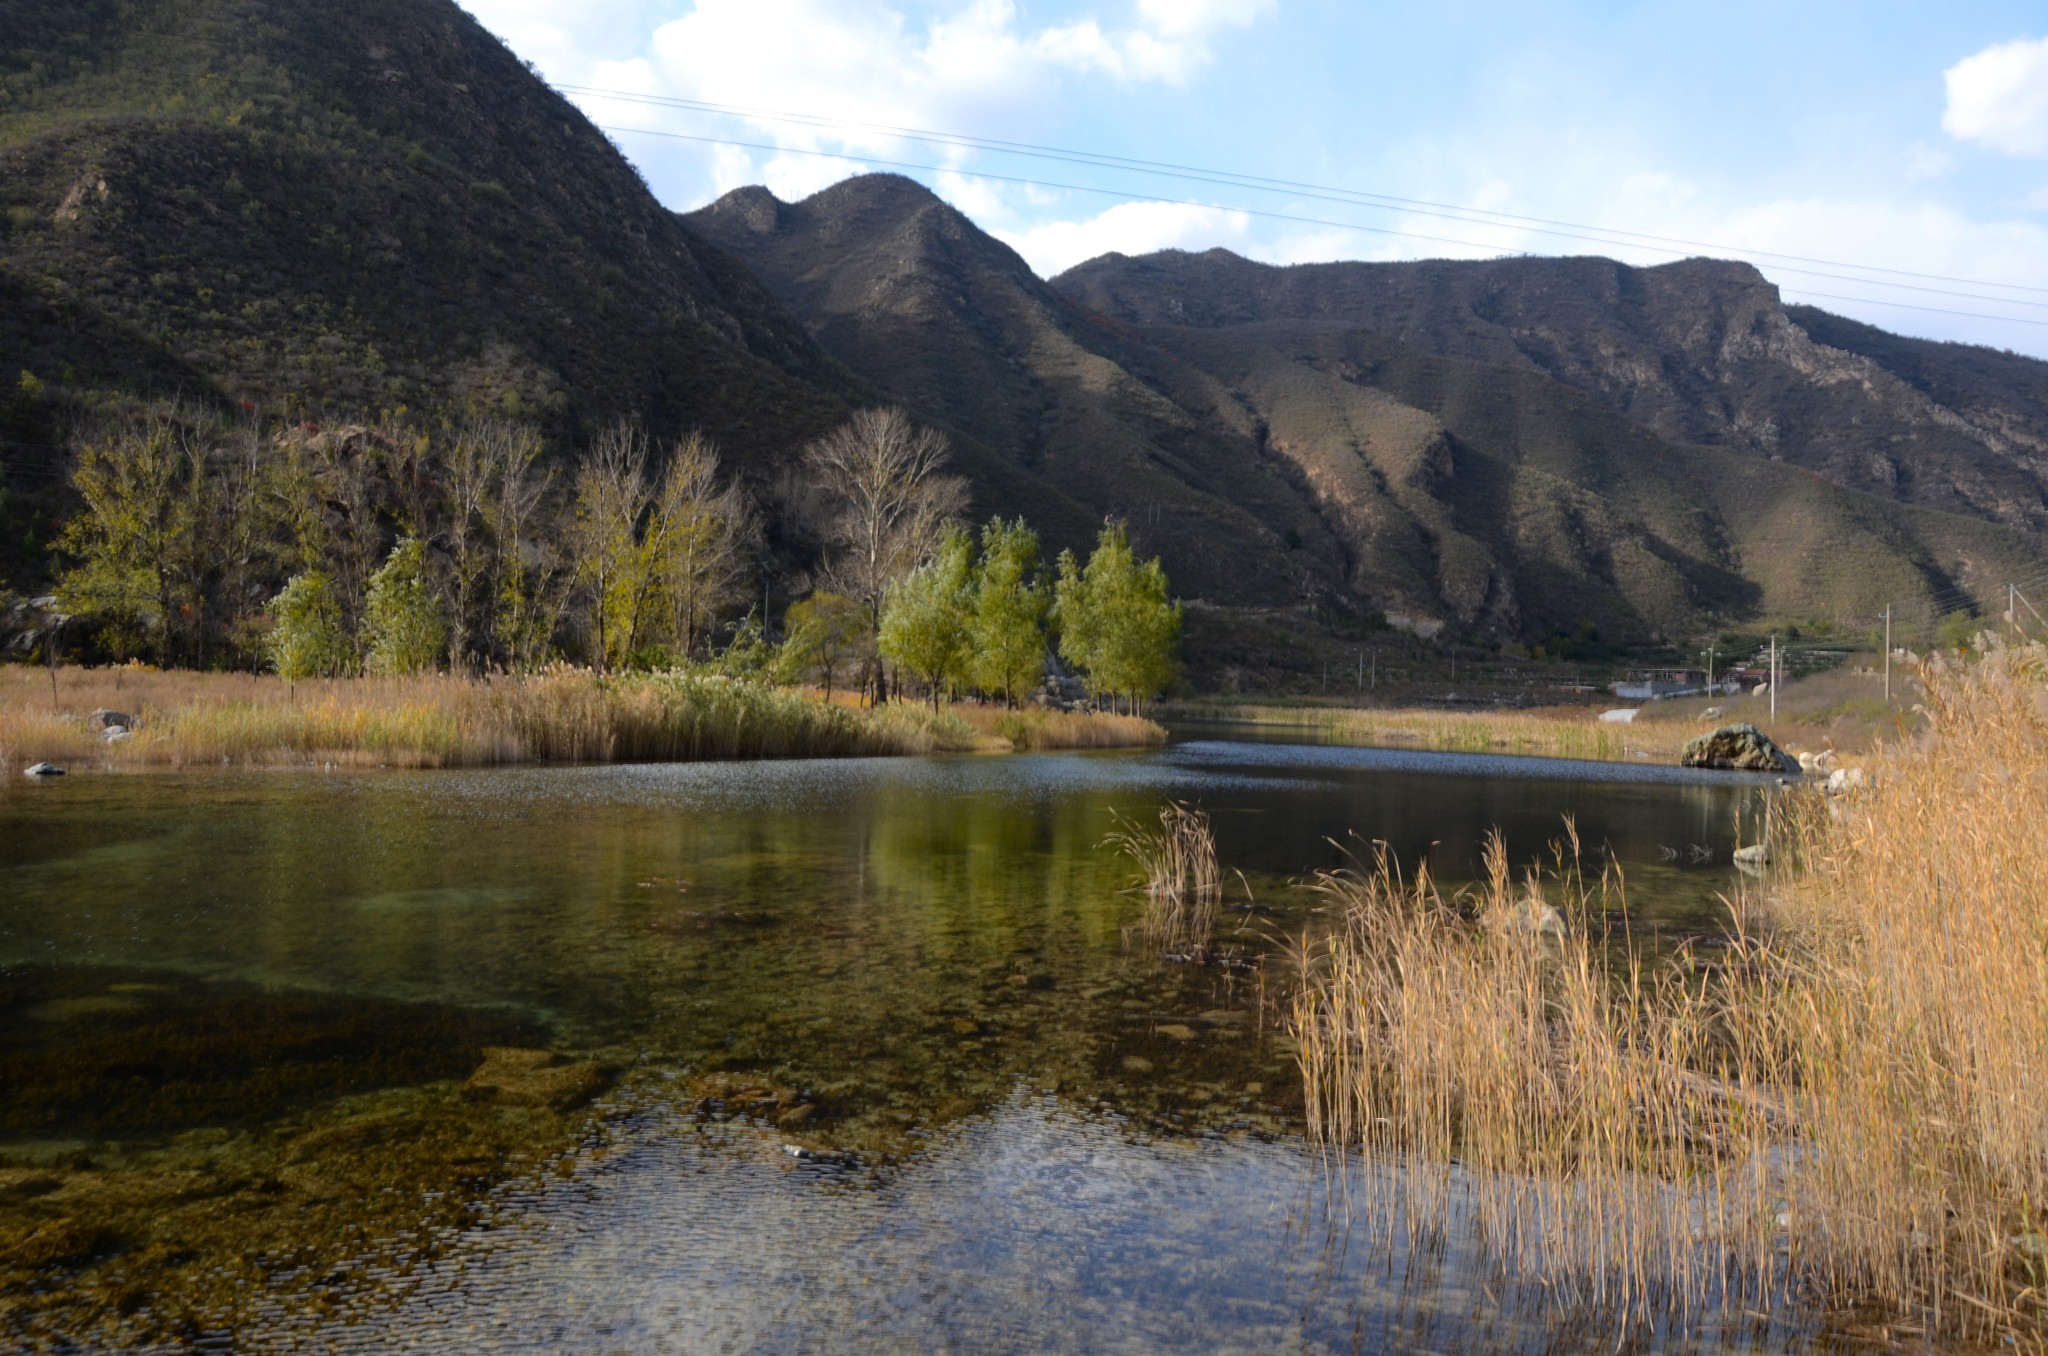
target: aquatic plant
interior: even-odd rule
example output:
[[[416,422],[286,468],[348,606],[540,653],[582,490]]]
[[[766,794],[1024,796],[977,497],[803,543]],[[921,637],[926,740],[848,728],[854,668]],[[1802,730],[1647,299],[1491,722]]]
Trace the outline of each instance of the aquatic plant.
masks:
[[[1293,1010],[1312,1136],[1333,1149],[1360,1149],[1376,1168],[1345,1179],[1376,1221],[1416,1233],[1443,1226],[1454,1197],[1469,1206],[1492,1257],[1568,1306],[1635,1324],[1783,1307],[1793,1296],[1961,1337],[2041,1340],[2048,1165],[2048,842],[2038,830],[2048,812],[2048,657],[2038,648],[1926,671],[1926,733],[1886,752],[1875,785],[1829,801],[1813,792],[1777,822],[1780,875],[1738,902],[1726,947],[1647,959],[1610,932],[1606,919],[1626,919],[1619,875],[1587,881],[1569,844],[1544,869],[1514,878],[1499,840],[1489,844],[1485,885],[1447,900],[1425,874],[1407,882],[1388,858],[1317,881],[1339,918],[1330,935],[1307,946]]]
[[[1179,802],[1169,802],[1159,810],[1157,829],[1118,816],[1119,827],[1104,842],[1132,861],[1140,876],[1134,889],[1142,891],[1145,905],[1138,929],[1147,942],[1173,952],[1198,952],[1208,945],[1221,905],[1221,880],[1213,833],[1206,813]]]

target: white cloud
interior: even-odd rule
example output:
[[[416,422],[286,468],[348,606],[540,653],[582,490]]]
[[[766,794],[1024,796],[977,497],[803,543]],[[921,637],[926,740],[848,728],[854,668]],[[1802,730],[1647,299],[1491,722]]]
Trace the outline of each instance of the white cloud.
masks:
[[[1955,157],[1946,150],[1917,140],[1908,146],[1904,157],[1906,178],[1917,181],[1937,178],[1947,175],[1955,168]]]
[[[1218,246],[1242,250],[1250,234],[1251,218],[1245,213],[1210,207],[1155,203],[1123,203],[1083,220],[1055,220],[1019,230],[998,230],[992,233],[1018,251],[1038,274],[1047,278],[1086,260],[1111,252],[1133,255],[1173,248],[1204,250]]]
[[[1957,139],[1976,142],[2010,155],[2048,156],[2048,37],[2037,41],[2015,40],[1990,46],[1944,71],[1948,103],[1942,121],[1942,128]]]

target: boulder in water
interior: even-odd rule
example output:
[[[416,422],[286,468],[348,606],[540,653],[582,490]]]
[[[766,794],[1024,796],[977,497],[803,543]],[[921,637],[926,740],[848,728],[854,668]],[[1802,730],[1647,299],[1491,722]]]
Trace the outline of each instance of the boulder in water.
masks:
[[[1693,739],[1686,744],[1680,759],[1681,766],[1765,772],[1801,773],[1799,762],[1783,752],[1768,736],[1751,724],[1738,723],[1723,726]]]
[[[24,775],[33,778],[55,777],[65,775],[64,770],[45,761],[34,764],[25,769]]]

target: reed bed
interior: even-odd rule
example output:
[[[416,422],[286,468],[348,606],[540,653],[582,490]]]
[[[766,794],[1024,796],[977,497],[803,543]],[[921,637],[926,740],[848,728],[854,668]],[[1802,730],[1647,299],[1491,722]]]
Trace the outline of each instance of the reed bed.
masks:
[[[1148,943],[1176,953],[1200,954],[1209,944],[1221,906],[1222,888],[1213,832],[1205,812],[1178,802],[1169,802],[1159,810],[1157,828],[1118,817],[1120,827],[1106,838],[1105,844],[1131,860],[1140,877],[1134,888],[1142,893],[1145,903],[1137,931]]]
[[[1167,731],[1155,722],[1139,717],[1107,712],[1070,712],[1037,708],[1010,709],[994,706],[964,704],[949,708],[976,731],[1005,741],[1015,752],[1156,746],[1166,742]]]
[[[1674,728],[1652,729],[1600,722],[1592,709],[1503,710],[1478,712],[1414,708],[1392,709],[1254,705],[1183,707],[1176,713],[1215,720],[1313,729],[1330,738],[1371,745],[1412,746],[1440,752],[1503,753],[1605,761],[1627,760],[1638,753],[1675,758],[1692,731]]]
[[[795,690],[688,671],[600,678],[587,670],[561,667],[524,677],[353,679],[290,684],[271,676],[161,672],[139,668],[60,671],[54,700],[46,672],[19,666],[0,669],[0,767],[17,768],[41,759],[72,766],[235,764],[320,764],[413,767],[485,766],[530,761],[672,761],[880,755],[1009,750],[1016,736],[979,728],[952,708],[936,713],[909,703],[862,710],[815,700]],[[1123,718],[1066,717],[1029,728],[1033,747],[1092,747],[1150,741]],[[103,707],[138,718],[133,736],[110,743],[88,728],[87,715]]]
[[[1339,914],[1334,932],[1305,948],[1293,1012],[1313,1136],[1333,1150],[1360,1150],[1379,1170],[1344,1178],[1371,1218],[1418,1233],[1469,1217],[1494,1263],[1570,1308],[1641,1326],[1801,1308],[1877,1316],[1890,1330],[2043,1344],[2040,1287],[2048,1258],[2048,840],[2048,658],[2038,648],[1927,671],[1924,731],[1885,753],[1873,787],[1833,802],[1804,791],[1778,823],[1781,868],[1735,910],[1727,945],[1646,959],[1625,943],[1625,890],[1615,874],[1587,881],[1568,842],[1543,867],[1514,877],[1496,840],[1482,887],[1446,899],[1426,876],[1407,882],[1385,857],[1317,882]]]

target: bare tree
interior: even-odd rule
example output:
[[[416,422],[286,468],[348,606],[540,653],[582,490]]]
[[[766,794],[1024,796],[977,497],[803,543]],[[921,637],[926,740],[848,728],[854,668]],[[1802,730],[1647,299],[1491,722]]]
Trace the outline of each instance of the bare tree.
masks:
[[[732,601],[746,578],[747,555],[758,535],[753,513],[737,483],[719,483],[716,447],[694,432],[677,444],[658,494],[647,534],[652,562],[673,613],[674,634],[685,657],[693,654],[699,633],[707,634],[719,609]]]
[[[829,505],[824,533],[829,549],[824,572],[837,589],[863,607],[870,639],[878,635],[881,606],[890,586],[930,558],[948,525],[965,512],[969,501],[966,481],[943,473],[951,454],[946,438],[934,429],[917,427],[901,408],[859,410],[846,425],[810,445],[803,454],[807,471]],[[881,666],[876,660],[871,675],[875,701],[887,698]]]
[[[542,446],[538,433],[526,425],[494,423],[480,443],[487,483],[480,510],[490,537],[492,577],[497,605],[490,612],[495,651],[516,669],[527,669],[544,653],[561,613],[569,573],[561,567],[561,553],[551,534],[544,538],[536,533],[553,479],[551,472],[536,467]]]
[[[487,660],[506,645],[496,624],[509,608],[514,631],[524,625],[532,584],[521,545],[546,483],[532,474],[542,443],[532,427],[500,419],[484,418],[471,421],[459,430],[445,455],[445,520],[441,538],[447,554],[446,586],[451,669],[471,672],[479,659]]]

